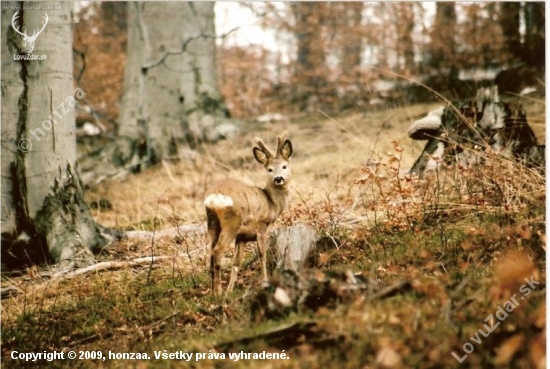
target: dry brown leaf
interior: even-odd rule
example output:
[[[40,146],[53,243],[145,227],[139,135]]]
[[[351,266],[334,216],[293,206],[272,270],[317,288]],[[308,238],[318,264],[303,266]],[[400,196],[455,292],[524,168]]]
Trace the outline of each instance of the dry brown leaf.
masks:
[[[506,341],[498,348],[496,350],[497,355],[494,362],[498,365],[508,364],[512,358],[517,351],[524,342],[525,338],[523,334],[517,334]]]
[[[376,363],[377,363],[384,367],[389,368],[397,367],[401,365],[401,356],[392,348],[388,346],[383,346],[380,350],[377,355],[376,359]]]
[[[319,265],[322,266],[326,265],[330,259],[333,254],[329,253],[319,253]]]
[[[546,369],[546,341],[544,332],[539,334],[529,341],[529,355],[534,368],[539,369]]]
[[[497,269],[496,274],[497,281],[498,281],[502,288],[514,289],[519,285],[524,284],[524,279],[531,276],[536,272],[536,268],[529,256],[524,253],[515,250],[506,253]]]
[[[533,320],[536,327],[543,329],[546,325],[546,304],[544,301],[537,309],[533,315]]]

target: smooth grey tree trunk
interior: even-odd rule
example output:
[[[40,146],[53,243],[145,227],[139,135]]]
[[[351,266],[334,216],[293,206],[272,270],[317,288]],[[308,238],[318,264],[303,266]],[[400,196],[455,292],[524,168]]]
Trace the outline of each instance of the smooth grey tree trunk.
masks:
[[[27,55],[22,38],[15,32],[10,24],[15,10],[2,7],[2,108],[2,238],[28,241],[11,243],[11,254],[30,255],[46,249],[54,261],[66,266],[83,266],[95,262],[91,250],[102,247],[107,241],[100,233],[99,227],[95,223],[84,200],[76,159],[75,120],[75,105],[86,93],[73,87],[71,2],[61,2],[62,9],[50,10],[27,9],[19,11],[17,25],[29,35],[36,29],[42,28],[46,12],[49,19],[43,31],[36,40],[33,52],[35,56],[45,55],[44,60],[14,60],[14,55]],[[25,2],[26,5],[42,5],[38,2]],[[3,253],[10,244],[3,243]]]
[[[177,153],[177,147],[186,139],[210,139],[227,114],[220,95],[217,80],[215,49],[214,2],[133,2],[128,4],[128,48],[123,97],[117,141],[112,160],[117,166],[146,161],[149,165]]]
[[[2,35],[1,45],[2,65],[2,72],[1,85],[2,87],[1,132],[1,231],[2,235],[16,232],[17,226],[14,196],[14,184],[12,178],[12,163],[16,162],[18,132],[16,123],[19,119],[18,101],[24,89],[24,87],[19,77],[21,71],[20,64],[13,59],[13,53],[20,53],[21,42],[20,38],[11,27],[10,23],[15,11],[2,8],[1,13]],[[2,5],[17,4],[14,2],[8,3],[6,2]]]

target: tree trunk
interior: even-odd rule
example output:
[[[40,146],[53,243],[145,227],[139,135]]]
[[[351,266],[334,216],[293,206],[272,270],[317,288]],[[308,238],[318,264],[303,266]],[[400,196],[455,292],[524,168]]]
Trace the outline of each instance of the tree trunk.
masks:
[[[362,12],[365,5],[361,2],[345,2],[339,3],[338,2],[330,5],[342,8],[344,17],[343,22],[343,28],[345,40],[342,47],[342,60],[341,64],[342,68],[342,74],[357,78],[356,72],[358,71],[361,66],[361,56],[363,49],[363,36],[361,32]]]
[[[525,29],[524,60],[530,66],[543,69],[545,65],[545,2],[527,2],[524,4],[525,24]]]
[[[220,138],[216,129],[228,115],[220,94],[217,81],[215,50],[214,2],[133,2],[128,4],[128,48],[123,97],[116,148],[112,160],[117,165],[136,164],[143,160],[152,165],[165,157],[176,154],[178,145],[186,138],[213,140]]]
[[[295,18],[296,26],[295,34],[297,42],[297,54],[296,67],[294,72],[293,81],[296,87],[295,96],[295,100],[299,103],[301,110],[313,111],[319,108],[319,103],[327,96],[333,95],[329,92],[330,88],[327,78],[328,72],[325,65],[326,53],[322,27],[324,22],[324,13],[326,4],[322,3],[304,2],[291,3],[291,7]]]
[[[449,79],[458,79],[458,69],[456,66],[456,44],[455,40],[456,32],[456,23],[457,23],[455,6],[455,2],[438,2],[436,5],[436,13],[430,36],[431,41],[429,47],[430,58],[429,65],[440,73],[448,74]]]
[[[66,266],[84,266],[95,262],[91,251],[104,246],[107,241],[100,233],[99,227],[95,223],[84,200],[76,159],[75,122],[75,105],[86,93],[73,87],[71,3],[61,2],[62,9],[46,11],[49,19],[43,31],[36,40],[32,55],[43,60],[13,60],[16,56],[28,54],[21,37],[10,25],[15,10],[2,7],[2,66],[2,190],[2,239],[18,239],[13,243],[3,243],[3,251],[13,255],[40,255],[45,248],[54,261]],[[45,20],[45,11],[30,9],[19,10],[16,23],[20,30],[40,30]],[[37,7],[42,3],[24,2]]]
[[[415,61],[414,43],[412,37],[415,25],[414,14],[414,3],[410,2],[402,2],[398,3],[394,3],[396,10],[396,26],[398,37],[398,44],[399,66],[402,72],[407,75],[411,75],[416,72]]]
[[[188,123],[188,129],[192,139],[215,141],[228,134],[227,127],[224,123],[228,121],[228,111],[219,91],[217,72],[214,15],[214,2],[187,2],[182,25],[185,40],[193,40],[187,44],[186,51],[183,58],[183,67],[186,72],[182,80],[182,90],[184,110]]]
[[[15,163],[18,153],[16,144],[18,135],[17,124],[20,113],[18,109],[18,101],[24,90],[24,86],[21,82],[19,75],[21,71],[21,65],[13,59],[13,53],[21,53],[21,39],[10,26],[11,19],[15,11],[2,8],[2,16],[1,21],[3,29],[1,44],[2,66],[2,78],[1,83],[2,87],[1,132],[1,145],[2,149],[1,162],[1,189],[2,193],[1,200],[1,234],[3,235],[17,232],[17,224],[14,197],[13,194],[14,188],[14,184],[11,172],[11,163]],[[14,2],[8,3],[5,2],[4,5],[11,4],[18,4]]]
[[[521,3],[517,2],[502,2],[500,5],[501,9],[499,17],[499,21],[505,38],[505,43],[507,47],[507,50],[515,59],[522,60],[522,50],[520,30],[520,15]]]
[[[288,269],[298,271],[302,270],[305,266],[315,249],[318,238],[317,233],[315,230],[304,225],[297,225],[295,226],[278,229],[274,236],[270,238],[270,247],[276,251],[276,261],[277,269]]]

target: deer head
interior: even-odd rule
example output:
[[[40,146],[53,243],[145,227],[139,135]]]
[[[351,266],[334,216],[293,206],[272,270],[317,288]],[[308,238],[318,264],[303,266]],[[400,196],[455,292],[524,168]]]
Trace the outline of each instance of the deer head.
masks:
[[[281,188],[286,188],[291,176],[289,161],[293,151],[291,142],[287,139],[288,135],[288,131],[284,131],[281,135],[277,137],[277,147],[275,155],[260,138],[255,137],[255,142],[260,147],[254,147],[253,152],[255,159],[265,167],[268,172],[268,187]]]
[[[27,49],[27,54],[31,54],[33,51],[35,42],[37,38],[42,32],[45,28],[47,24],[49,19],[47,15],[48,14],[44,14],[45,21],[40,31],[34,30],[32,36],[28,36],[25,29],[23,33],[19,31],[19,26],[16,27],[15,21],[18,17],[18,11],[16,11],[12,18],[12,26],[15,31],[20,35],[21,35],[25,43],[26,51]]]

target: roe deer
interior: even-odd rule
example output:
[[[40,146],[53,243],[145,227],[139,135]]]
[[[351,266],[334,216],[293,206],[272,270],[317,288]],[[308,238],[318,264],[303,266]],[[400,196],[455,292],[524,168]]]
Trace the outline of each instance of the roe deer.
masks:
[[[211,281],[213,294],[218,295],[222,293],[221,280],[221,259],[224,251],[235,239],[235,251],[229,284],[226,293],[231,292],[235,284],[243,256],[244,247],[247,241],[257,241],[258,250],[262,271],[263,280],[267,281],[266,258],[266,243],[267,229],[277,218],[285,207],[289,192],[288,188],[291,176],[290,165],[289,161],[293,151],[291,142],[287,138],[288,132],[284,131],[277,139],[277,148],[275,154],[267,148],[263,141],[256,137],[255,141],[258,146],[253,148],[253,155],[258,162],[264,165],[268,175],[268,181],[264,188],[247,185],[237,180],[231,179],[225,179],[207,191],[204,203],[206,211],[208,234],[211,244]]]

